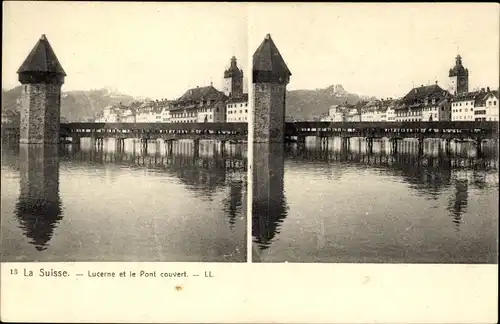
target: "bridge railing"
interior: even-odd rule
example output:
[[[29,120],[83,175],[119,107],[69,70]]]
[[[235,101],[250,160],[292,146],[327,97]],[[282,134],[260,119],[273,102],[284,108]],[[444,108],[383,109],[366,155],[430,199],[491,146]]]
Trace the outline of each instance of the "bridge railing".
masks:
[[[135,130],[154,131],[158,130],[167,131],[182,130],[186,131],[205,130],[216,131],[218,130],[246,132],[248,128],[248,123],[61,123],[61,128],[71,129],[104,129],[127,130]]]
[[[112,135],[123,134],[156,135],[160,136],[164,134],[181,135],[248,135],[248,127],[247,123],[68,123],[66,124],[61,124],[61,133],[66,134],[93,134],[97,133],[102,134],[114,134]]]
[[[339,133],[358,135],[362,134],[366,135],[401,134],[413,134],[417,133],[446,134],[479,135],[494,137],[498,136],[498,122],[481,122],[477,121],[471,122],[449,122],[442,121],[438,122],[303,122],[287,123],[285,127],[285,136],[312,135],[325,135]]]

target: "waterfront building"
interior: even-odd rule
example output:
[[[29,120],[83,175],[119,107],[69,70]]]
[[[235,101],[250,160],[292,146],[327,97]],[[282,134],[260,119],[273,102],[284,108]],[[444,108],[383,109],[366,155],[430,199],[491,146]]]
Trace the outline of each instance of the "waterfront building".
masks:
[[[110,105],[106,107],[105,107],[102,113],[103,114],[99,114],[95,122],[114,123],[121,122],[121,112],[120,108],[116,105]]]
[[[248,94],[244,94],[239,97],[234,98],[234,97],[230,98],[226,103],[226,109],[227,115],[226,122],[248,122],[247,115],[248,117]]]
[[[375,100],[369,102],[361,108],[361,121],[364,122],[381,122],[381,121],[386,119],[386,112],[383,108],[380,101],[379,100]]]
[[[187,90],[179,99],[171,102],[170,113],[171,122],[176,123],[224,122],[226,119],[226,106],[227,96],[210,85],[205,87],[198,87]]]
[[[413,89],[399,101],[397,106],[395,108],[395,121],[405,121],[409,122],[420,121],[449,121],[451,117],[450,103],[451,97],[447,90],[443,90],[437,83],[433,85],[423,86]]]
[[[136,116],[134,112],[131,108],[127,107],[124,107],[122,111],[121,122],[126,123],[135,123],[136,121]]]
[[[479,109],[475,110],[475,107],[479,107],[481,104],[481,99],[485,97],[486,93],[484,89],[482,89],[479,91],[469,92],[456,95],[451,101],[452,115],[451,121],[470,121],[481,120],[486,117],[486,109]]]
[[[367,103],[361,107],[361,122],[378,122],[395,121],[395,111],[394,109],[396,101],[391,98],[381,99],[371,101]]]
[[[346,121],[351,122],[360,122],[361,120],[361,115],[360,110],[356,107],[348,107],[347,112],[345,119]]]
[[[395,100],[391,100],[391,101],[388,105],[386,112],[386,120],[384,120],[388,122],[392,122],[396,121],[396,114],[395,107],[397,106],[398,102]]]
[[[170,123],[171,121],[171,115],[170,106],[168,105],[163,105],[161,108],[161,121],[164,123]]]
[[[489,121],[499,121],[499,90],[493,91],[489,91],[489,88],[488,91],[486,95],[481,99],[480,103],[482,107],[486,107],[486,120]]]
[[[156,121],[155,114],[153,111],[151,101],[146,101],[137,108],[136,115],[136,122],[139,123],[147,123],[154,122]]]
[[[498,91],[491,91],[489,87],[486,89],[482,88],[480,90],[462,94],[455,96],[452,100],[452,121],[498,121],[498,113],[499,109],[498,96]]]
[[[462,64],[462,59],[460,55],[457,55],[456,59],[455,66],[449,70],[449,83],[448,90],[450,94],[455,95],[463,94],[468,92],[468,87],[469,83],[468,76],[469,75],[468,70]]]
[[[339,122],[345,121],[344,120],[344,115],[345,107],[343,107],[339,105],[332,105],[329,109],[328,116],[321,119],[322,121]]]

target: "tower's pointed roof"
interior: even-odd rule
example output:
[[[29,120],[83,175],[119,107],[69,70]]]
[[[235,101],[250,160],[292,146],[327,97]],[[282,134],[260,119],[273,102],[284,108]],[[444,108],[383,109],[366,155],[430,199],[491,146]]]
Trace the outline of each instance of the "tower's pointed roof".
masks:
[[[239,69],[237,65],[237,60],[235,56],[232,56],[231,60],[230,61],[230,65],[228,69],[224,71],[224,78],[229,78],[235,76],[235,77],[242,76],[242,70]]]
[[[286,64],[270,35],[271,34],[267,34],[265,38],[255,52],[253,56],[253,72],[269,72],[274,74],[283,75],[289,77],[291,73]]]
[[[44,33],[29,54],[17,72],[19,74],[24,73],[37,72],[48,73],[52,73],[61,75],[66,76],[66,74],[55,54],[49,42]]]
[[[451,77],[459,75],[463,75],[468,74],[468,70],[465,68],[464,67],[462,63],[462,57],[458,54],[455,59],[456,61],[455,65],[449,72],[449,77]]]

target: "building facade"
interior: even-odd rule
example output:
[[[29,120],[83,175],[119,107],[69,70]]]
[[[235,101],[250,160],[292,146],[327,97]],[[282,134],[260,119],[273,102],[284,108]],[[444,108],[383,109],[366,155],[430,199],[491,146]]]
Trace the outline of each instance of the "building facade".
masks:
[[[334,105],[329,108],[329,113],[327,118],[332,122],[343,122],[345,118],[344,119],[345,111],[344,113],[345,109],[346,108],[339,105]]]
[[[248,94],[244,94],[240,97],[236,98],[230,98],[226,103],[226,122],[248,122]]]
[[[436,84],[432,85],[424,86],[412,89],[409,93],[400,100],[395,108],[395,121],[405,122],[426,121],[447,121],[451,120],[451,114],[450,105],[451,95]]]
[[[499,90],[493,91],[489,91],[489,89],[488,88],[488,93],[482,98],[480,103],[481,103],[483,107],[486,107],[486,120],[489,121],[499,121]]]
[[[488,88],[486,89],[482,88],[481,90],[462,94],[455,96],[452,100],[451,107],[452,105],[452,121],[498,121],[499,109],[498,91],[492,91]]]
[[[451,101],[452,116],[451,121],[470,121],[481,120],[483,116],[486,117],[486,113],[485,109],[481,109],[475,110],[475,107],[480,105],[480,99],[485,96],[484,88],[480,91],[476,91],[467,93],[457,94]]]
[[[226,118],[226,112],[225,110],[227,97],[211,85],[206,87],[199,87],[187,90],[178,100],[171,102],[170,111],[170,118],[172,123],[192,123],[215,122],[225,122]]]

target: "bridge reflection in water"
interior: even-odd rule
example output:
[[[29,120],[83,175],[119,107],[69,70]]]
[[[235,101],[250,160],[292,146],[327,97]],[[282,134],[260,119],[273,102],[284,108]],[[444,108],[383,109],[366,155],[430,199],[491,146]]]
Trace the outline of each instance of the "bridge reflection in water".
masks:
[[[497,236],[498,210],[498,143],[490,141],[484,144],[481,155],[477,155],[475,143],[459,142],[450,144],[448,153],[440,139],[426,141],[423,150],[419,149],[417,140],[406,139],[399,142],[397,151],[393,152],[389,141],[376,140],[368,146],[364,139],[352,138],[348,146],[342,144],[342,138],[331,138],[327,146],[313,139],[304,145],[292,144],[281,150],[275,145],[254,145],[253,171],[254,175],[252,220],[253,226],[254,262],[372,262],[437,263],[495,263],[497,259]]]
[[[146,151],[143,144],[127,140],[120,150],[111,139],[105,140],[103,146],[97,148],[83,138],[81,145],[41,146],[2,147],[2,246],[2,260],[11,261],[165,261],[246,262],[246,145],[227,145],[223,150],[218,142],[201,141],[198,154],[193,154],[192,143],[181,141],[174,143],[170,152],[160,143],[150,142]]]

